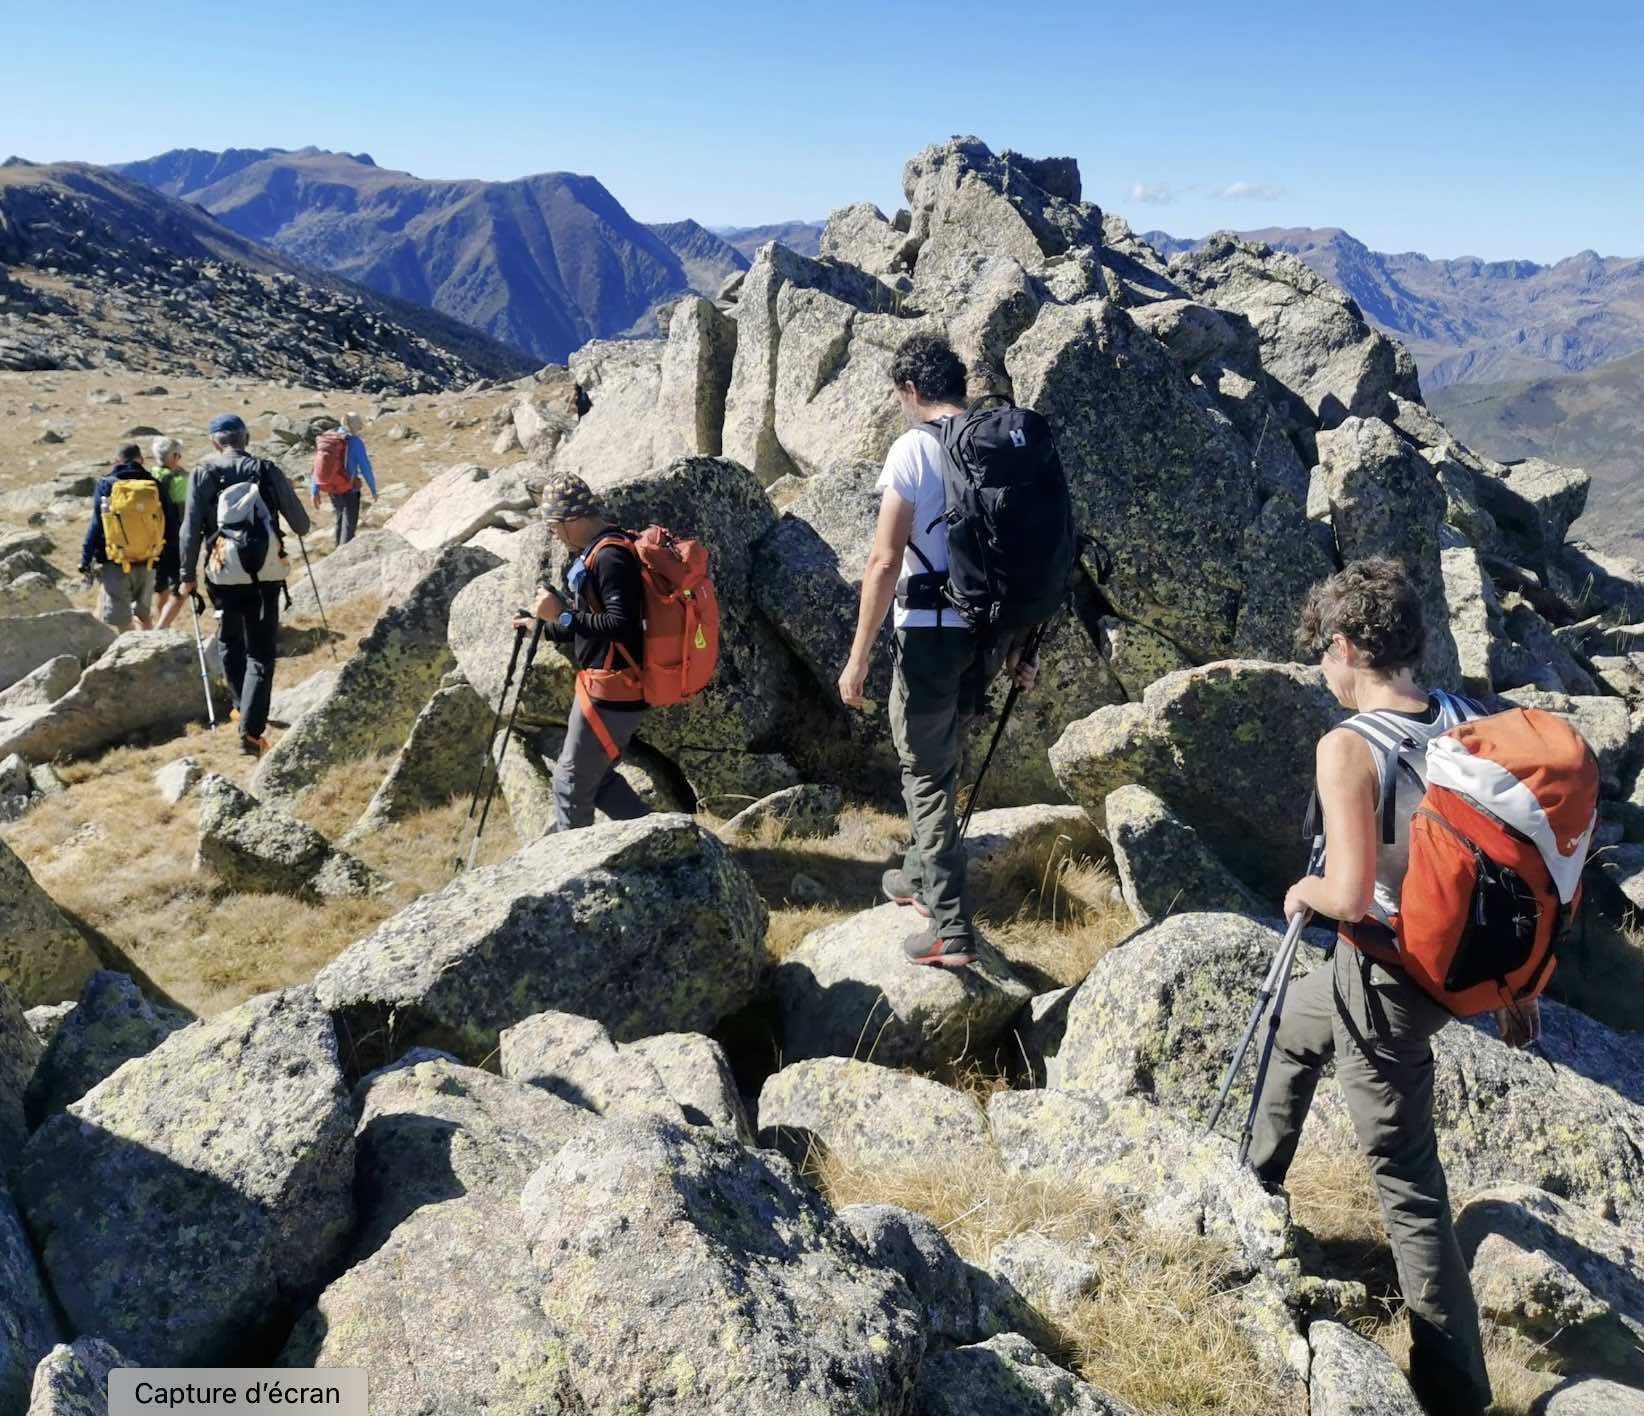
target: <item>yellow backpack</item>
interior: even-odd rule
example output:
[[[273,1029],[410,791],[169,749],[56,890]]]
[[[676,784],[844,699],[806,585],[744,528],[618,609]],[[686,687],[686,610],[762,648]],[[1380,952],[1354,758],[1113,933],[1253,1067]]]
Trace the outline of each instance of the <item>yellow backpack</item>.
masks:
[[[132,478],[114,481],[102,512],[106,559],[128,573],[136,564],[151,564],[159,560],[165,549],[165,519],[161,504],[161,488],[152,478]]]

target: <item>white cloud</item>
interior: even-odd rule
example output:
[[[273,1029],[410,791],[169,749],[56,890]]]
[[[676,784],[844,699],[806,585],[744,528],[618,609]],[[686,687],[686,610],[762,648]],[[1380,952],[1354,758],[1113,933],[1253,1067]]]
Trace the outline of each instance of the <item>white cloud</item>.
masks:
[[[1214,191],[1213,195],[1218,199],[1236,201],[1277,201],[1284,195],[1284,189],[1278,185],[1236,181]]]
[[[1157,183],[1147,183],[1138,181],[1133,184],[1128,198],[1132,203],[1161,205],[1172,203],[1175,194],[1167,184]]]

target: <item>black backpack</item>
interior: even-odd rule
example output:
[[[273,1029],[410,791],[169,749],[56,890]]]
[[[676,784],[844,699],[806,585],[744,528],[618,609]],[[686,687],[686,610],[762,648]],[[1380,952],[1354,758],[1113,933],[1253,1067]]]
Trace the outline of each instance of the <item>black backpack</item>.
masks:
[[[1070,595],[1077,551],[1070,494],[1049,423],[1036,412],[1006,404],[922,425],[942,444],[949,563],[941,596],[974,628],[1020,629],[1047,622],[1064,606]]]

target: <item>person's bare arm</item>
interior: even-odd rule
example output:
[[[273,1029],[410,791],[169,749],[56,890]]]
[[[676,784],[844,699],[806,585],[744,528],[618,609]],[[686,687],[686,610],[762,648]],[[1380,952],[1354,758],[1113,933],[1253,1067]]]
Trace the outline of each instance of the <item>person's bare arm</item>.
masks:
[[[863,577],[857,627],[850,656],[837,682],[841,698],[847,706],[860,708],[874,644],[892,602],[913,523],[914,505],[888,487],[882,495],[874,542]]]
[[[1325,874],[1305,877],[1290,888],[1283,907],[1287,917],[1306,909],[1332,919],[1355,923],[1366,915],[1374,894],[1377,839],[1377,774],[1369,745],[1354,732],[1339,728],[1322,737],[1316,750],[1316,776],[1328,846]]]

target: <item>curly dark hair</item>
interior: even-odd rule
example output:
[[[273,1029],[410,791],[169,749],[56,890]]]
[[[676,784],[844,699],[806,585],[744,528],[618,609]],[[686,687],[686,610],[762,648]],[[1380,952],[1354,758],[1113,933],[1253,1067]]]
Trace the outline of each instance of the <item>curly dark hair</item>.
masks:
[[[1390,671],[1413,666],[1421,659],[1427,634],[1418,593],[1403,562],[1379,557],[1353,561],[1340,571],[1312,587],[1306,596],[1295,636],[1296,651],[1306,659],[1322,656],[1335,634],[1340,633],[1360,651],[1368,668]]]
[[[116,461],[120,464],[133,464],[142,461],[142,450],[139,444],[135,442],[129,442],[120,445],[117,451]]]
[[[909,335],[897,348],[891,367],[891,378],[894,385],[912,384],[921,400],[927,403],[945,403],[963,404],[966,398],[967,372],[965,365],[943,336],[926,333]]]

